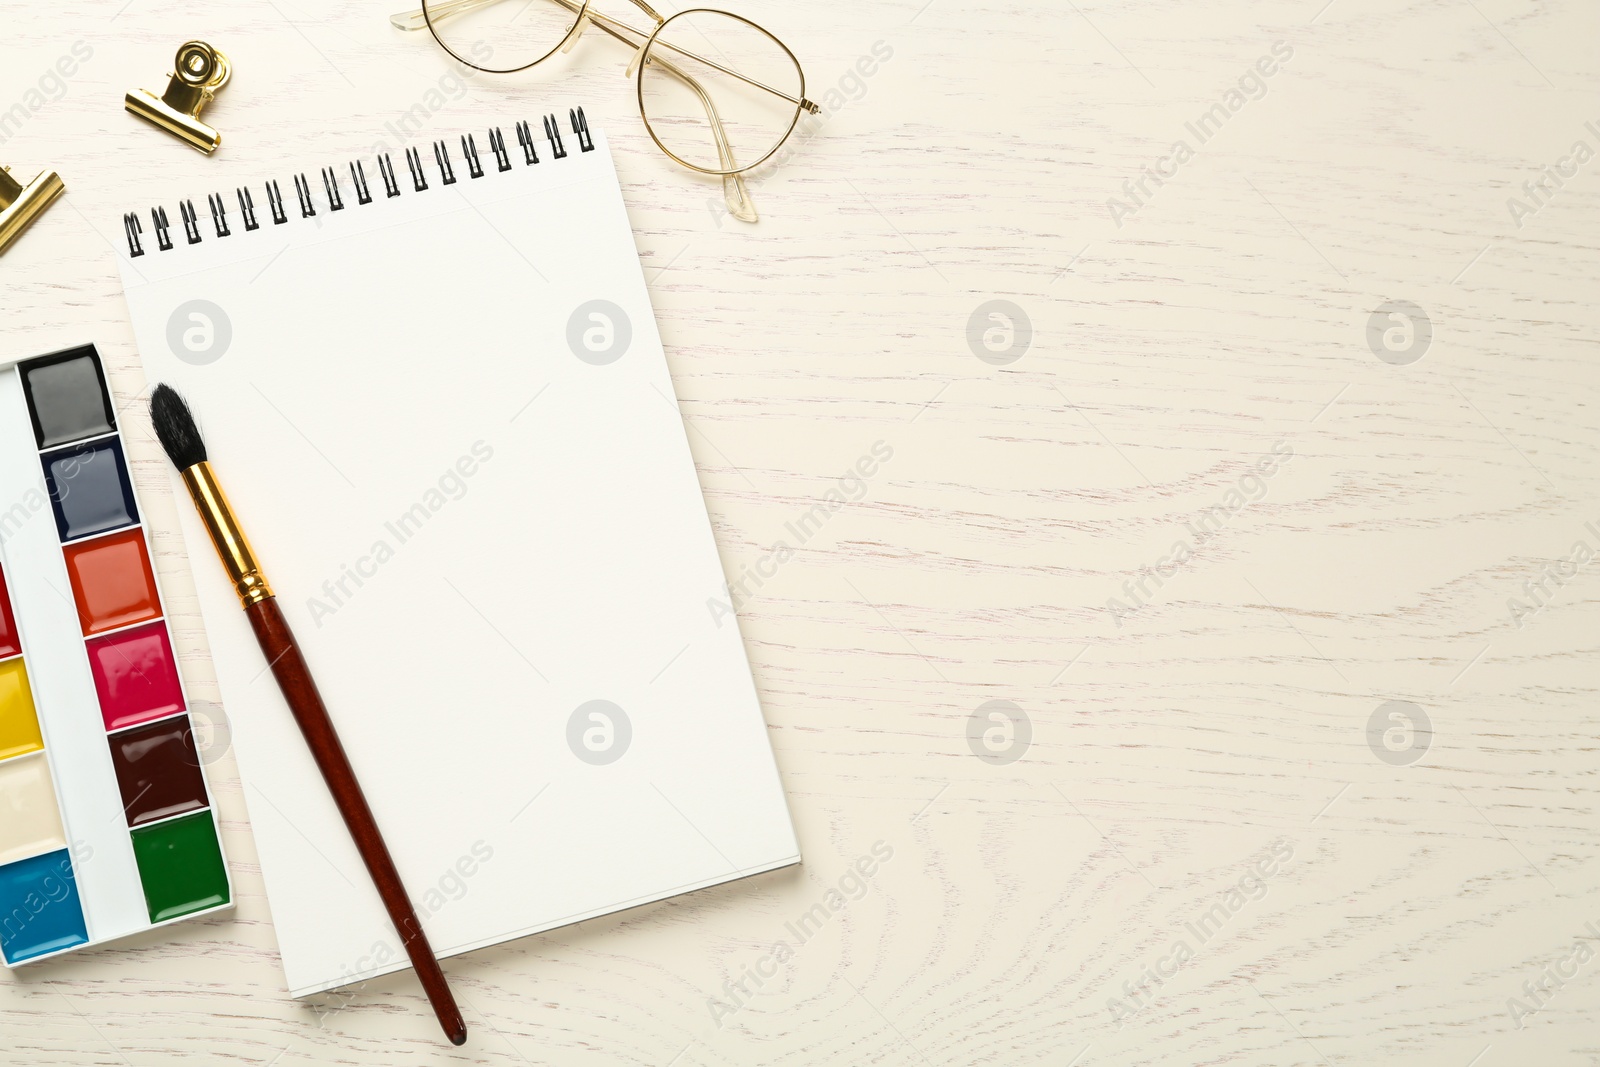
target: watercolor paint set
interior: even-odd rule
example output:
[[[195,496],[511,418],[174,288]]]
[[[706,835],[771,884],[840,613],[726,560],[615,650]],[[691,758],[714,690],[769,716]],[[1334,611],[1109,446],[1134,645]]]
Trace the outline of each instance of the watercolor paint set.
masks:
[[[232,888],[146,535],[103,366],[93,345],[0,365],[0,954],[9,968],[232,906]]]

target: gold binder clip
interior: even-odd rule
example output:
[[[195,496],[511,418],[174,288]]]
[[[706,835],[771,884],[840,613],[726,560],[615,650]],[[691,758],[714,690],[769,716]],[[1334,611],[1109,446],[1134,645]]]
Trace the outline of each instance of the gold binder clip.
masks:
[[[128,90],[124,104],[128,111],[173,134],[202,153],[211,154],[221,145],[220,132],[199,120],[200,111],[231,78],[231,66],[226,56],[215,48],[201,41],[188,41],[178,49],[168,87],[160,99],[141,89]]]
[[[9,168],[0,167],[0,253],[4,252],[17,237],[41,215],[44,211],[66,188],[54,170],[43,171],[24,187],[10,173]]]

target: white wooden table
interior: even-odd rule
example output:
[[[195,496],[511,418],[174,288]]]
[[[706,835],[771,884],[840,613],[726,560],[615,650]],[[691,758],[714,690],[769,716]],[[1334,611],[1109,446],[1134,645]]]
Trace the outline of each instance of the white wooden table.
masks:
[[[135,401],[144,387],[112,261],[121,212],[362,155],[420,103],[425,138],[579,103],[610,131],[723,558],[734,581],[782,540],[797,551],[741,603],[741,621],[806,857],[804,866],[463,957],[447,965],[475,1035],[464,1050],[446,1048],[407,975],[311,1005],[287,999],[232,755],[213,767],[238,893],[237,913],[0,978],[0,1062],[23,1064],[934,1064],[1577,1065],[1600,1061],[1600,778],[1596,778],[1598,565],[1572,560],[1576,541],[1600,554],[1595,277],[1600,265],[1600,163],[1571,153],[1600,151],[1600,9],[1588,2],[1280,0],[1133,5],[1091,1],[736,3],[795,47],[829,116],[784,166],[753,185],[764,220],[751,228],[719,214],[719,188],[671,167],[647,143],[615,45],[596,33],[548,73],[459,80],[428,39],[390,31],[383,2],[64,0],[8,8],[0,77],[0,158],[22,176],[55,166],[70,191],[0,263],[0,359],[95,340],[123,400],[189,685],[203,712],[218,699],[159,454]],[[126,88],[161,89],[176,44],[194,36],[230,53],[236,77],[209,111],[225,147],[206,159],[122,113]],[[785,532],[880,441],[894,454],[802,545]],[[78,43],[93,54],[58,82],[55,63]]]

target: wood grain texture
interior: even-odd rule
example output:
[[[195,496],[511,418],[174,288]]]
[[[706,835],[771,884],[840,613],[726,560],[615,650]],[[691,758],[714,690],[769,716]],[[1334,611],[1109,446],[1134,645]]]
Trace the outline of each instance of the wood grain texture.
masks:
[[[0,159],[21,173],[56,166],[69,193],[0,263],[0,359],[95,340],[125,404],[144,389],[111,257],[121,212],[370,154],[399,115],[424,103],[425,138],[581,103],[609,133],[729,580],[754,572],[739,612],[806,864],[447,962],[474,1040],[447,1049],[410,977],[306,1004],[286,998],[232,756],[211,768],[239,897],[237,912],[0,980],[4,1062],[47,1065],[480,1063],[558,1065],[1385,1064],[1491,1067],[1600,1064],[1600,963],[1590,959],[1600,919],[1596,759],[1597,563],[1541,579],[1580,539],[1600,551],[1596,434],[1600,162],[1571,163],[1574,141],[1600,151],[1599,9],[1581,0],[1208,0],[1182,5],[930,0],[735,4],[793,45],[828,116],[783,165],[751,186],[764,220],[749,228],[719,214],[719,188],[674,169],[648,144],[613,45],[596,36],[548,72],[458,82],[428,40],[389,31],[383,4],[65,2],[9,12],[0,108],[25,96],[79,39],[94,55],[0,143]],[[236,78],[206,113],[226,139],[207,160],[121,113],[123,90],[160,87],[174,47],[196,35],[230,53]],[[158,448],[135,410],[128,433],[191,694],[215,718],[217,694]],[[1431,346],[1408,366],[1381,361],[1368,344],[1369,317],[1386,300],[1417,304],[1431,321]],[[1420,705],[1433,725],[1425,756],[1394,766],[1368,746],[1368,719],[1390,699]],[[1022,308],[1033,336],[1021,359],[997,367],[974,356],[968,318],[993,298]],[[1016,762],[986,763],[968,741],[974,712],[992,699],[1023,709],[1032,740]],[[1118,219],[1107,204],[1184,139],[1191,154]],[[833,490],[850,499],[802,542],[787,531]],[[1292,854],[1230,904],[1228,894],[1275,842]],[[893,453],[859,489],[844,475],[881,440]],[[1243,479],[1276,445],[1293,451],[1258,491]],[[1248,76],[1279,41],[1293,50],[1257,92]],[[1507,602],[1543,579],[1545,607],[1514,619]],[[1142,578],[1149,603],[1121,617],[1106,604]],[[1227,117],[1203,144],[1186,127],[1221,102]],[[1523,987],[1559,965],[1568,974],[1536,1000]],[[1186,532],[1219,505],[1229,511],[1203,539]]]

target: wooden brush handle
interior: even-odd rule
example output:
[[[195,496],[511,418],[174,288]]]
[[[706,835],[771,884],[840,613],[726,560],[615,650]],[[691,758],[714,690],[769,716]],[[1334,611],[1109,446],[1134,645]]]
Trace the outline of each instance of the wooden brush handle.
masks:
[[[264,654],[385,906],[445,1032],[455,1046],[463,1044],[467,1033],[464,1020],[408,897],[389,852],[294,637],[275,598],[269,597],[244,608]]]

